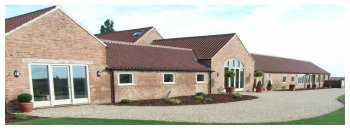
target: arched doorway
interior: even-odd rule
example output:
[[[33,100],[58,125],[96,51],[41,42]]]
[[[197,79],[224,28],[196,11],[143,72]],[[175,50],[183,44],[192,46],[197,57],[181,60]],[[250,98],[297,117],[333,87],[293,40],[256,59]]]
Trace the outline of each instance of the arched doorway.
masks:
[[[236,89],[236,91],[244,91],[245,81],[245,76],[244,72],[245,70],[244,65],[241,61],[233,59],[229,59],[231,60],[227,60],[224,65],[225,71],[226,72],[228,70],[233,70],[235,73],[236,74],[235,77],[230,77],[226,78],[226,76],[224,81],[225,87],[235,87]]]

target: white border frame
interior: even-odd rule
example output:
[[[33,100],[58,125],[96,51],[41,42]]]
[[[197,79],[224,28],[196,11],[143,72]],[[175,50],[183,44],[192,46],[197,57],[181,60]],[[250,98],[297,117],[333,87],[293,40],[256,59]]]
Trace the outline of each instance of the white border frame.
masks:
[[[118,72],[118,77],[117,78],[118,82],[118,86],[134,86],[135,84],[135,80],[134,73],[132,72]],[[132,76],[132,83],[120,83],[120,74],[131,74]]]
[[[244,76],[243,84],[243,88],[240,88],[241,84],[241,77],[240,73],[237,75],[239,75],[238,88],[236,88],[238,86],[235,86],[235,92],[236,91],[244,91],[246,86],[246,82],[245,78],[246,74],[245,74],[246,72],[245,65],[241,60],[237,59],[228,59],[230,60],[226,60],[224,63],[224,71],[226,67],[228,67],[230,71],[231,70],[233,69],[236,74],[236,69],[243,69],[243,78]],[[226,62],[230,62],[231,60],[238,61],[243,65],[239,67],[238,66],[238,65],[233,67],[229,66],[226,66]],[[233,82],[236,82],[236,79],[237,73],[235,77],[233,80]],[[231,80],[229,80],[229,84],[231,84]],[[242,71],[238,71],[240,72]],[[225,76],[224,78],[226,78]]]
[[[70,91],[70,97],[71,102],[69,103],[62,103],[63,104],[78,104],[91,103],[90,89],[89,74],[89,69],[88,65],[84,64],[61,64],[43,63],[29,63],[28,66],[29,72],[28,70],[29,75],[30,87],[30,91],[32,95],[32,97],[34,100],[34,96],[32,80],[31,65],[46,65],[48,68],[48,73],[50,92],[50,100],[48,101],[42,101],[36,102],[33,100],[34,108],[35,107],[43,107],[48,106],[61,105],[61,103],[57,103],[55,103],[54,92],[55,91],[51,92],[51,90],[54,90],[53,86],[52,75],[52,66],[68,66],[69,75]],[[75,99],[74,97],[74,93],[73,74],[72,67],[74,66],[84,66],[86,67],[87,89],[88,96],[87,98],[83,98]]]
[[[282,75],[282,82],[280,83],[287,83],[288,77],[287,79],[287,75]],[[283,81],[284,77],[286,77],[286,81]]]
[[[163,75],[162,80],[163,84],[176,84],[176,74],[171,72],[167,72],[163,73]],[[164,78],[165,74],[169,74],[173,75],[173,82],[164,82]]]
[[[206,83],[206,76],[205,75],[207,74],[203,73],[196,73],[195,77],[196,75],[195,80],[196,78],[196,83]],[[204,81],[198,81],[197,78],[198,75],[203,75],[204,77]],[[164,80],[163,79],[163,81],[164,81]]]

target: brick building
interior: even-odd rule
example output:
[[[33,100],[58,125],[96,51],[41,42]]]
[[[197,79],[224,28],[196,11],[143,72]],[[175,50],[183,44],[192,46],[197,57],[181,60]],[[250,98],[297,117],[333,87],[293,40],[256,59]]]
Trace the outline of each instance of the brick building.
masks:
[[[329,73],[321,69],[312,70],[317,66],[311,63],[311,68],[293,68],[298,71],[270,71],[261,64],[265,62],[255,55],[251,55],[235,33],[203,36],[164,39],[154,27],[148,27],[93,35],[81,26],[60,7],[55,6],[9,18],[5,20],[5,73],[6,108],[15,109],[17,104],[16,98],[19,93],[29,93],[33,95],[34,107],[43,107],[67,104],[105,103],[118,102],[122,99],[145,99],[160,98],[168,95],[173,96],[193,95],[197,92],[212,93],[217,93],[225,87],[236,87],[236,91],[251,91],[254,83],[254,70],[263,70],[267,72],[263,81],[270,80],[266,75],[270,74],[275,85],[278,86],[281,76],[295,75],[295,82],[299,74],[310,75],[310,83],[316,84],[317,78],[313,77],[317,74],[329,78]],[[223,76],[228,69],[235,72],[236,76],[232,78],[227,78]],[[293,62],[292,66],[305,65],[304,62]],[[289,61],[280,61],[281,63],[285,62],[290,63]],[[281,67],[278,69],[290,69]]]
[[[330,73],[326,71],[314,64],[308,61],[304,61],[293,59],[279,57],[263,55],[255,54],[251,54],[256,61],[255,68],[256,71],[260,70],[265,72],[265,73],[262,79],[263,83],[263,86],[267,86],[268,82],[270,79],[275,89],[289,88],[287,87],[291,84],[294,84],[296,88],[305,88],[312,87],[312,85],[316,85],[317,88],[323,87],[323,83],[325,80],[329,80]]]

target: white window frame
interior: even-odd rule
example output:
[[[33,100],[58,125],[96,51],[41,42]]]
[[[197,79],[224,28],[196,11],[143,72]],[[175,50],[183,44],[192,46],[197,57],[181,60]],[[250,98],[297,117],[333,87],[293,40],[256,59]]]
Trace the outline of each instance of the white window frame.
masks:
[[[163,73],[163,77],[162,80],[163,84],[176,84],[176,77],[175,73],[171,73],[167,72],[169,73]],[[166,74],[170,74],[173,75],[173,82],[164,82],[164,77]]]
[[[89,68],[90,67],[86,64],[78,64],[61,63],[63,64],[57,63],[28,63],[29,82],[30,86],[30,92],[32,95],[33,102],[34,104],[34,108],[41,107],[49,106],[53,106],[57,105],[58,101],[55,100],[54,92],[51,92],[51,90],[54,90],[53,82],[52,77],[52,66],[68,66],[69,82],[69,87],[70,93],[69,91],[71,103],[67,103],[68,104],[76,104],[91,103],[90,90]],[[49,80],[50,94],[50,101],[34,101],[34,96],[32,80],[32,76],[31,67],[33,65],[43,65],[47,66],[48,76]],[[74,88],[73,79],[73,66],[84,66],[86,70],[87,86],[87,93],[88,97],[86,98],[80,98],[76,99],[74,93],[74,91],[73,86]],[[67,104],[66,103],[62,103],[65,104]]]
[[[293,74],[291,77],[291,82],[295,82],[295,76]],[[293,80],[292,81],[292,79],[293,79]]]
[[[205,73],[196,73],[196,78],[195,76],[196,82],[197,83],[206,83],[205,80],[206,78]],[[204,81],[198,81],[197,76],[199,75],[203,75],[204,77]]]
[[[118,75],[118,86],[134,86],[135,84],[134,85],[135,81],[134,74],[133,72],[119,72]],[[122,74],[131,74],[132,78],[132,83],[120,83],[120,75]]]
[[[282,78],[282,83],[286,83],[287,81],[288,80],[286,75],[283,75]],[[285,76],[286,78],[286,80],[284,82],[283,80]]]

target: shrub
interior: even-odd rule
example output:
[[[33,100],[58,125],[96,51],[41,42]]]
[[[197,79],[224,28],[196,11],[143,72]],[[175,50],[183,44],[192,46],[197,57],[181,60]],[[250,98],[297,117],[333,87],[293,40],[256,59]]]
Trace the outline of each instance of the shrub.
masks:
[[[255,77],[262,77],[264,74],[264,72],[262,71],[256,71],[254,74]]]
[[[257,86],[262,86],[262,82],[260,81],[259,80]]]
[[[17,119],[24,120],[28,119],[28,118],[27,114],[23,113],[17,113],[19,114],[15,114],[15,118]]]
[[[217,90],[219,94],[224,94],[225,92],[224,93],[225,88],[221,86],[219,86],[219,88]]]
[[[129,99],[122,99],[121,102],[123,104],[127,104],[131,102]]]
[[[271,81],[270,79],[267,85],[267,87],[270,87],[271,89],[272,85]]]
[[[237,92],[238,93],[234,93],[232,96],[232,98],[236,98],[241,99],[242,97],[242,95],[241,94]]]
[[[226,77],[234,77],[235,76],[235,72],[232,70],[227,70],[224,75]]]
[[[295,87],[295,84],[291,84],[288,86],[292,87]]]
[[[206,95],[202,92],[198,92],[197,91],[196,96],[204,96]]]
[[[203,100],[205,97],[201,95],[198,95],[193,97],[197,100]]]
[[[173,105],[181,104],[182,100],[181,102],[181,99],[171,98],[173,99],[169,99],[167,102]]]
[[[281,86],[282,90],[286,89],[286,86],[282,86],[282,88]]]
[[[17,100],[22,103],[27,103],[31,101],[32,99],[32,95],[27,93],[23,93],[17,96]]]
[[[206,97],[205,99],[204,97],[204,103],[212,103],[213,101],[214,100],[210,97]]]

